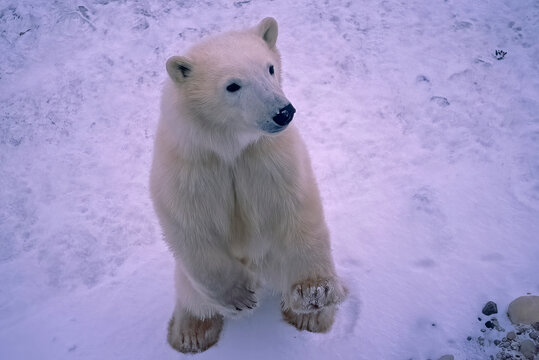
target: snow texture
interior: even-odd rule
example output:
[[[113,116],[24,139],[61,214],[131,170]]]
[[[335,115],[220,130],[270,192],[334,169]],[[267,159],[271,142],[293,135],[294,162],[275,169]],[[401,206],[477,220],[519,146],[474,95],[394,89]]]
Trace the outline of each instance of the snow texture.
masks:
[[[350,292],[329,334],[299,332],[281,319],[278,297],[267,295],[252,316],[226,322],[219,344],[197,357],[201,359],[436,359],[447,353],[458,359],[485,359],[497,349],[465,339],[480,334],[477,316],[488,299],[500,305],[500,326],[510,328],[504,313],[510,301],[521,295],[539,293],[539,7],[537,0],[338,1],[259,1],[137,0],[23,1],[1,0],[0,13],[0,359],[173,359],[184,358],[166,344],[166,327],[174,306],[173,259],[165,246],[148,196],[148,177],[166,59],[211,34],[256,25],[264,16],[274,16],[280,24],[279,46],[283,56],[285,92],[297,110],[295,119],[309,147],[325,206],[337,267]]]

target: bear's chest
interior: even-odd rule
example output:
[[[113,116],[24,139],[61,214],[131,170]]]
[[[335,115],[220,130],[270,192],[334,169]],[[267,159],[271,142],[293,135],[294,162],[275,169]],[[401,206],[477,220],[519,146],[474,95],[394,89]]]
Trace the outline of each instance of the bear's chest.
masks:
[[[259,258],[273,247],[278,246],[287,236],[286,232],[290,229],[290,222],[294,221],[297,206],[300,200],[301,191],[300,182],[301,184],[300,174],[293,158],[289,156],[284,158],[274,153],[266,153],[254,152],[243,157],[232,170],[232,188],[234,200],[234,210],[232,216],[233,241],[238,252],[247,252],[246,256],[253,258]]]

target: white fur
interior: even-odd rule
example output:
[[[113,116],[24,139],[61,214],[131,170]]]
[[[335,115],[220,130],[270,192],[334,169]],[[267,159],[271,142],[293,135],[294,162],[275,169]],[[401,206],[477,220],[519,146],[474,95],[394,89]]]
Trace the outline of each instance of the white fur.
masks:
[[[329,236],[317,187],[306,148],[293,122],[281,132],[272,135],[272,116],[289,103],[281,88],[281,62],[275,43],[277,36],[277,22],[267,17],[253,29],[220,35],[195,46],[184,56],[170,58],[166,65],[171,78],[164,88],[151,173],[151,195],[167,242],[176,259],[177,302],[174,319],[185,312],[201,319],[219,315],[229,316],[256,305],[256,290],[265,283],[282,294],[283,308],[298,313],[308,313],[333,307],[344,298],[344,290],[337,278],[330,251]],[[230,94],[225,87],[233,81],[242,87],[239,91]],[[268,73],[268,65],[274,65],[275,75]],[[328,314],[329,327],[334,319]]]

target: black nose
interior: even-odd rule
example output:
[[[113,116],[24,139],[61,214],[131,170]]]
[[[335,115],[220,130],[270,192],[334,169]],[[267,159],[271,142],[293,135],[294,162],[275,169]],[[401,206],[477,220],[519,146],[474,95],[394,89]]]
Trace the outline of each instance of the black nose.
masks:
[[[284,126],[290,123],[293,118],[294,114],[296,111],[292,104],[289,104],[279,110],[279,113],[273,117],[273,121],[279,125]]]

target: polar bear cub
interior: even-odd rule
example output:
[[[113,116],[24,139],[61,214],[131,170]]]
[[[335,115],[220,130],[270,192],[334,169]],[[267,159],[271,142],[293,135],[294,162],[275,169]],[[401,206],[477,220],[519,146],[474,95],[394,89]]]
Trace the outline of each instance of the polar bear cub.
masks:
[[[176,305],[168,329],[168,340],[171,346],[181,352],[194,353],[204,351],[218,341],[225,318],[257,307],[257,292],[263,286],[268,286],[281,294],[283,318],[302,331],[325,332],[332,326],[337,304],[345,298],[345,291],[337,276],[331,254],[328,230],[324,218],[322,205],[306,148],[292,120],[296,111],[281,89],[281,60],[276,45],[278,26],[274,18],[265,18],[254,28],[239,32],[226,33],[209,39],[193,47],[183,56],[172,56],[165,65],[170,78],[163,91],[160,117],[156,134],[150,186],[153,203],[167,242],[176,260],[175,278],[177,291]]]

